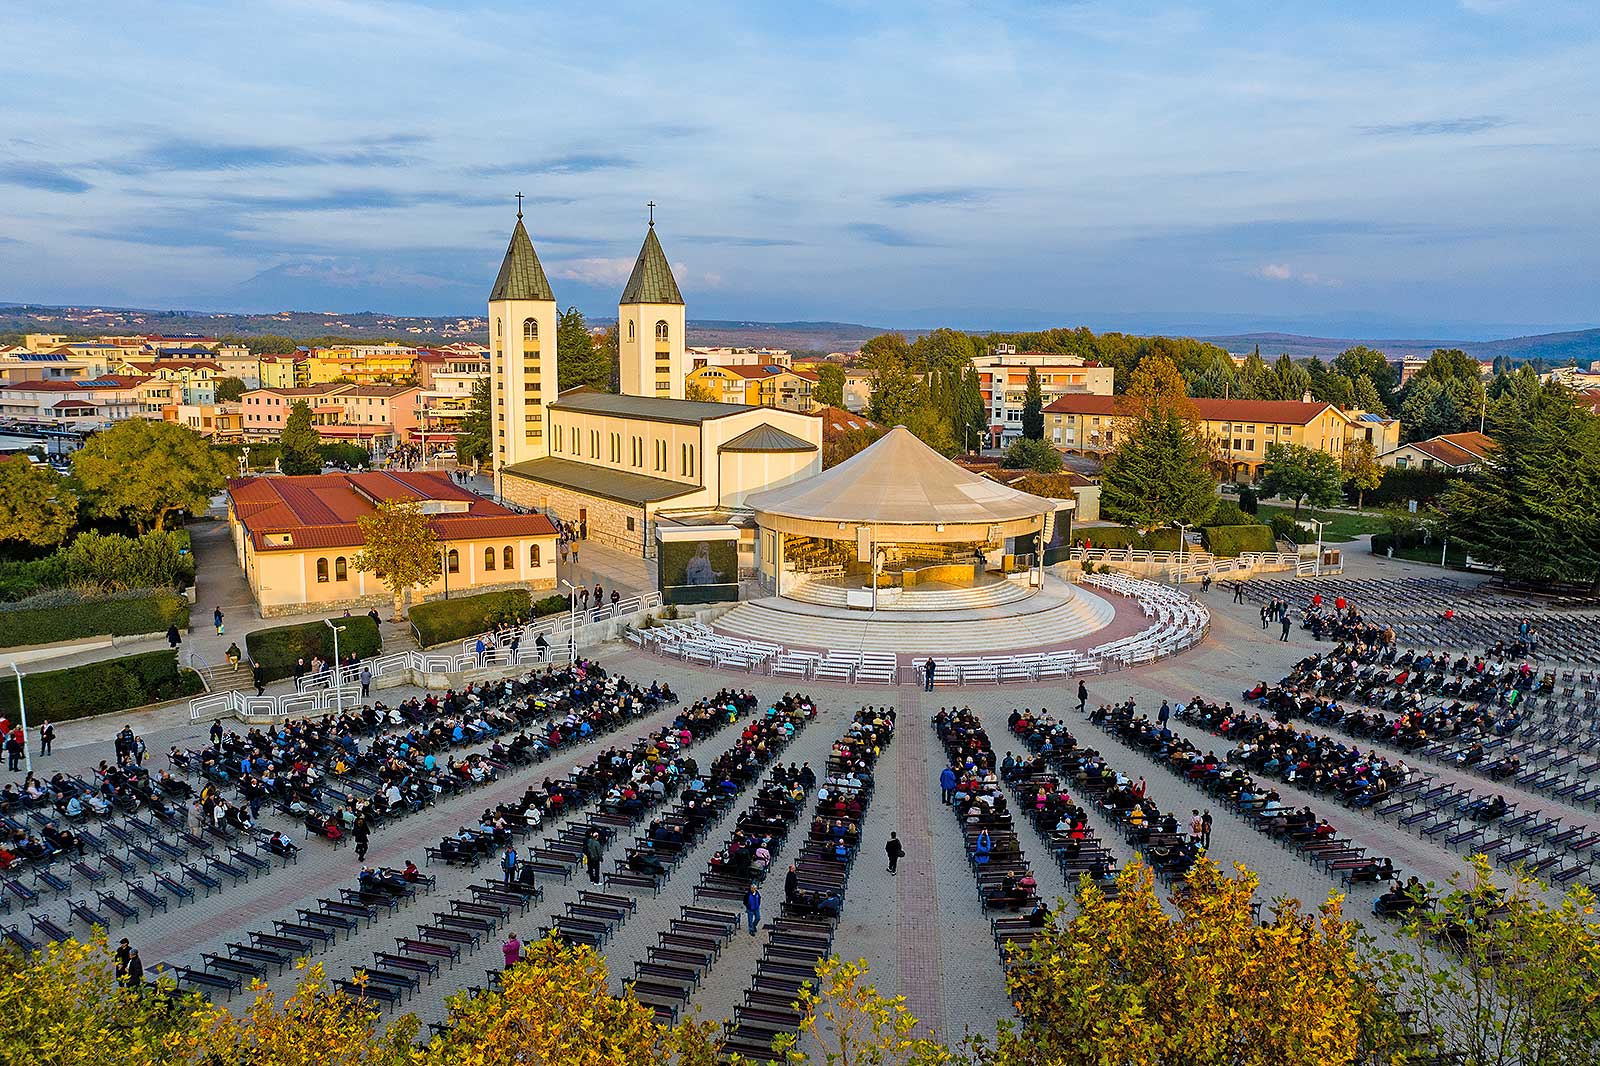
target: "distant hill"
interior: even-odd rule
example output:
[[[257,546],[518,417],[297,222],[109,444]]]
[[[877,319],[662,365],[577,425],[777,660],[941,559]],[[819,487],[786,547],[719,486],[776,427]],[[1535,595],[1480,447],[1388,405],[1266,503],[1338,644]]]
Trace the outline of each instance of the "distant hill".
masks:
[[[1323,338],[1283,333],[1252,333],[1200,338],[1236,353],[1251,351],[1258,343],[1264,359],[1286,353],[1296,358],[1314,356],[1328,360],[1351,346],[1365,344],[1397,360],[1409,355],[1428,355],[1436,348],[1458,348],[1479,360],[1489,360],[1497,356],[1506,356],[1519,360],[1543,359],[1548,363],[1559,365],[1575,358],[1583,365],[1600,357],[1600,328],[1578,331],[1544,334],[1485,341],[1457,341],[1445,339],[1405,339],[1371,340]]]

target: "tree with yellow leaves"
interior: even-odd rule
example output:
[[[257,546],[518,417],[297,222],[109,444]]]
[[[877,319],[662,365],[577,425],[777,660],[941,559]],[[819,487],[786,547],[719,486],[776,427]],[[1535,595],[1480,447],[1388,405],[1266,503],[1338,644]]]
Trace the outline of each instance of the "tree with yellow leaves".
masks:
[[[831,1066],[944,1066],[958,1062],[957,1057],[937,1041],[917,1035],[919,1020],[906,1008],[904,995],[886,997],[865,980],[869,967],[864,959],[845,963],[835,956],[818,962],[816,984],[803,986],[796,1001],[802,1015],[796,1037],[780,1036],[774,1045],[792,1066],[810,1066],[819,1062]],[[801,1042],[807,1038],[817,1047],[817,1057],[801,1050]]]
[[[1318,1066],[1341,1066],[1356,1060],[1364,1028],[1363,1013],[1373,1005],[1358,957],[1353,927],[1342,919],[1339,895],[1333,893],[1315,914],[1302,913],[1296,900],[1275,900],[1268,920],[1258,923],[1251,904],[1259,880],[1242,867],[1230,878],[1209,860],[1201,860],[1172,900],[1176,916],[1163,909],[1150,868],[1137,860],[1123,869],[1111,894],[1085,880],[1079,891],[1077,914],[1064,921],[1058,916],[1012,965],[1007,982],[1023,1023],[1016,1028],[1001,1027],[993,1059],[1008,1066],[1161,1066],[1165,1064],[1251,1066],[1314,1063]]]
[[[412,1042],[419,1026],[414,1016],[407,1014],[383,1031],[378,1027],[379,1011],[365,1001],[332,989],[321,964],[300,961],[301,974],[293,991],[281,1004],[263,982],[253,982],[251,990],[256,997],[241,1020],[225,1014],[209,1033],[207,1042],[219,1061],[270,1064],[274,1066],[404,1066],[411,1062]]]

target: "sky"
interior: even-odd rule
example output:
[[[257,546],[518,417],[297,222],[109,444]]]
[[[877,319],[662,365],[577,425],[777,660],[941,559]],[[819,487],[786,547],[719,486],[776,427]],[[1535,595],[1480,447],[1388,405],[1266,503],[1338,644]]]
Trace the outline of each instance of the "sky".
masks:
[[[1296,4],[1014,0],[975,2],[588,4],[263,0],[248,4],[122,2],[0,5],[8,69],[0,84],[0,301],[217,310],[481,314],[523,192],[526,223],[561,304],[611,316],[655,202],[658,231],[695,319],[818,320],[898,326],[1268,329],[1339,336],[1498,336],[1600,325],[1600,6],[1589,0],[1307,0]]]

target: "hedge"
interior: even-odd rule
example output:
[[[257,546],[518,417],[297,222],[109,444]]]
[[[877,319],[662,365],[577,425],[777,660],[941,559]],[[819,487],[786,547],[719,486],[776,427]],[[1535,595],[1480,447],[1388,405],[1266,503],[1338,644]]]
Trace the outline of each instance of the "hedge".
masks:
[[[297,660],[304,659],[308,668],[315,656],[331,663],[334,657],[334,632],[324,620],[254,631],[246,636],[247,653],[252,663],[261,666],[267,681],[292,676]],[[346,630],[339,635],[339,655],[346,657],[366,658],[378,654],[381,649],[381,636],[377,624],[365,614],[331,620]]]
[[[529,617],[532,597],[527,589],[512,589],[431,601],[413,606],[410,612],[410,620],[416,628],[423,646],[428,647],[482,633],[504,623]]]
[[[1391,503],[1403,505],[1414,499],[1422,503],[1428,503],[1438,498],[1450,484],[1452,476],[1444,471],[1407,468],[1387,467],[1384,471],[1380,486],[1364,493],[1363,502],[1366,507],[1376,507]],[[1345,494],[1353,503],[1359,496],[1352,485],[1346,485]]]
[[[1093,548],[1119,549],[1131,547],[1137,549],[1160,551],[1177,551],[1179,546],[1178,531],[1174,528],[1159,529],[1143,535],[1137,530],[1125,527],[1100,526],[1074,529],[1071,540],[1074,545],[1081,545],[1087,538]]]
[[[35,727],[46,719],[57,722],[108,713],[191,696],[204,690],[202,679],[192,670],[180,669],[174,651],[162,650],[91,663],[53,671],[26,674],[23,682],[31,726]],[[15,683],[0,686],[0,712],[15,719],[18,709]]]
[[[190,606],[184,597],[169,592],[122,598],[112,596],[91,598],[77,602],[45,607],[13,609],[0,608],[0,649],[98,636],[124,636],[164,633],[174,624],[181,630],[188,626]]]
[[[1272,552],[1276,550],[1276,543],[1272,530],[1266,525],[1259,523],[1233,525],[1206,527],[1201,530],[1203,546],[1215,556],[1226,557],[1236,557],[1244,552]]]

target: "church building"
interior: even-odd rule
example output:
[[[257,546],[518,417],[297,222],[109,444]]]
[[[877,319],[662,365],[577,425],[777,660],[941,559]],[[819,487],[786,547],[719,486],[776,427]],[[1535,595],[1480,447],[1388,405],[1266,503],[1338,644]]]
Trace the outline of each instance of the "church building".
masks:
[[[766,407],[684,400],[686,306],[652,221],[618,305],[620,393],[613,394],[585,387],[558,392],[557,301],[519,212],[509,245],[488,301],[494,437],[493,463],[496,492],[503,499],[586,527],[589,539],[653,557],[657,523],[725,522],[743,509],[746,496],[820,473],[822,423],[816,416]]]

